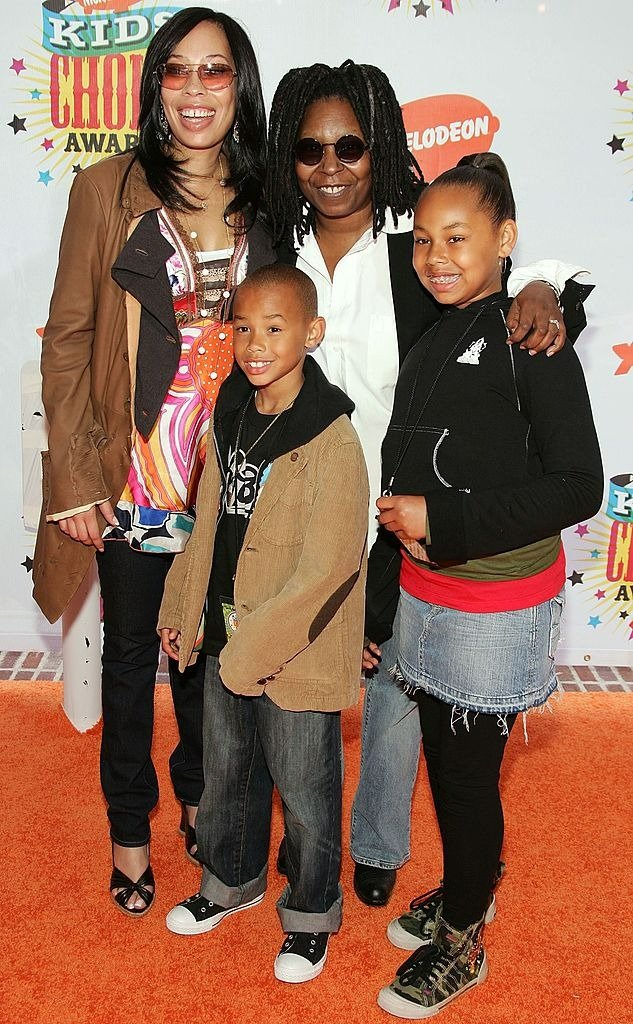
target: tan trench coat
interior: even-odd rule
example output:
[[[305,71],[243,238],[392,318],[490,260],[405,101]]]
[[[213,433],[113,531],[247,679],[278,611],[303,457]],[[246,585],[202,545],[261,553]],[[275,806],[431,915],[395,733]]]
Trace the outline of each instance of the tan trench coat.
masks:
[[[130,155],[109,158],[79,173],[73,184],[61,240],[59,262],[42,348],[43,400],[49,424],[49,451],[43,453],[43,504],[33,565],[34,597],[48,619],[53,623],[61,614],[89,569],[95,550],[65,536],[55,523],[46,523],[46,516],[119,497],[124,487],[130,467],[132,389],[141,307],[112,280],[111,268],[124,245],[136,218],[161,205],[149,188],[139,164],[135,162],[124,184],[125,174],[132,160]]]

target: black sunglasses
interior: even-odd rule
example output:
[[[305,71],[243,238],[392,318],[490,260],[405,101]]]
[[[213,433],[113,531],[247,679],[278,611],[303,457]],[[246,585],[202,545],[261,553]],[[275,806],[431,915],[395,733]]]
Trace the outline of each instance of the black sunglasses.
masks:
[[[349,164],[358,162],[369,148],[367,144],[356,135],[349,134],[341,137],[334,143],[322,143],[313,138],[300,138],[295,145],[295,157],[298,162],[308,166],[316,166],[322,161],[325,148],[333,145],[337,159],[343,163]]]

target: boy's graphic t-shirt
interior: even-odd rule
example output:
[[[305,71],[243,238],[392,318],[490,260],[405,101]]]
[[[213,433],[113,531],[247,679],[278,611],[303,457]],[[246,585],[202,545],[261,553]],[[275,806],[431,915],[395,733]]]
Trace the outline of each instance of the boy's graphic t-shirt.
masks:
[[[287,423],[289,410],[277,416],[260,414],[256,409],[253,397],[249,402],[243,418],[241,412],[236,419],[234,431],[226,451],[219,451],[223,482],[207,601],[207,614],[203,647],[205,653],[218,656],[237,624],[234,609],[234,580],[239,556],[250,519],[260,493],[269,475],[273,459],[279,452],[279,446]],[[239,432],[240,419],[243,426]]]

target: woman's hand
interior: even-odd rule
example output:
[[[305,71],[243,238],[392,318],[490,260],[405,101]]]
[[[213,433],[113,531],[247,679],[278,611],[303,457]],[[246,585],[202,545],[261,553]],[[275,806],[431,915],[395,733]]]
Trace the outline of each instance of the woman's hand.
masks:
[[[377,668],[380,662],[381,654],[380,648],[373,642],[366,640],[362,657],[362,669],[365,671],[372,671]]]
[[[545,350],[548,356],[554,355],[565,345],[566,333],[562,312],[558,304],[554,290],[547,284],[541,281],[535,281],[527,284],[514,300],[507,316],[507,326],[510,332],[509,343],[520,342],[522,348],[528,349],[531,356]]]
[[[379,498],[376,503],[379,512],[378,519],[381,525],[394,534],[401,542],[425,540],[427,528],[426,516],[427,512],[426,501],[423,496],[409,495],[396,495],[392,496]]]
[[[179,659],[181,633],[178,629],[165,627],[160,630],[162,650],[171,658],[175,660]]]
[[[93,546],[102,553],[104,549],[104,543],[98,521],[96,511],[97,507],[110,526],[119,526],[109,499],[84,512],[77,513],[67,518],[58,520],[57,523],[61,531],[74,540],[89,546]]]

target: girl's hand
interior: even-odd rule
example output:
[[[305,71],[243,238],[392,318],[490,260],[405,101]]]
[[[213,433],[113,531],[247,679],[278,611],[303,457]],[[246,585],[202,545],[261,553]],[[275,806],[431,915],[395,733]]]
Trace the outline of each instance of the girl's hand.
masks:
[[[160,630],[161,638],[161,643],[162,649],[171,659],[178,660],[179,656],[181,635],[180,631],[174,628],[163,628]]]
[[[365,671],[372,671],[377,668],[380,662],[381,652],[380,648],[375,643],[368,641],[366,641],[362,657],[362,669]]]
[[[378,519],[381,525],[396,535],[401,542],[425,540],[427,526],[426,520],[427,510],[426,501],[423,496],[409,495],[396,495],[392,496],[379,498],[376,503],[379,512]]]
[[[93,546],[102,553],[104,549],[104,543],[97,518],[96,509],[97,507],[110,526],[119,525],[109,500],[108,500],[84,512],[81,512],[57,521],[60,530],[72,539],[88,546]]]
[[[514,300],[508,314],[506,322],[510,334],[509,343],[521,342],[521,348],[528,349],[532,356],[544,350],[548,356],[554,355],[564,346],[566,339],[566,331],[562,313],[554,291],[549,285],[541,281],[534,281],[527,284]]]

